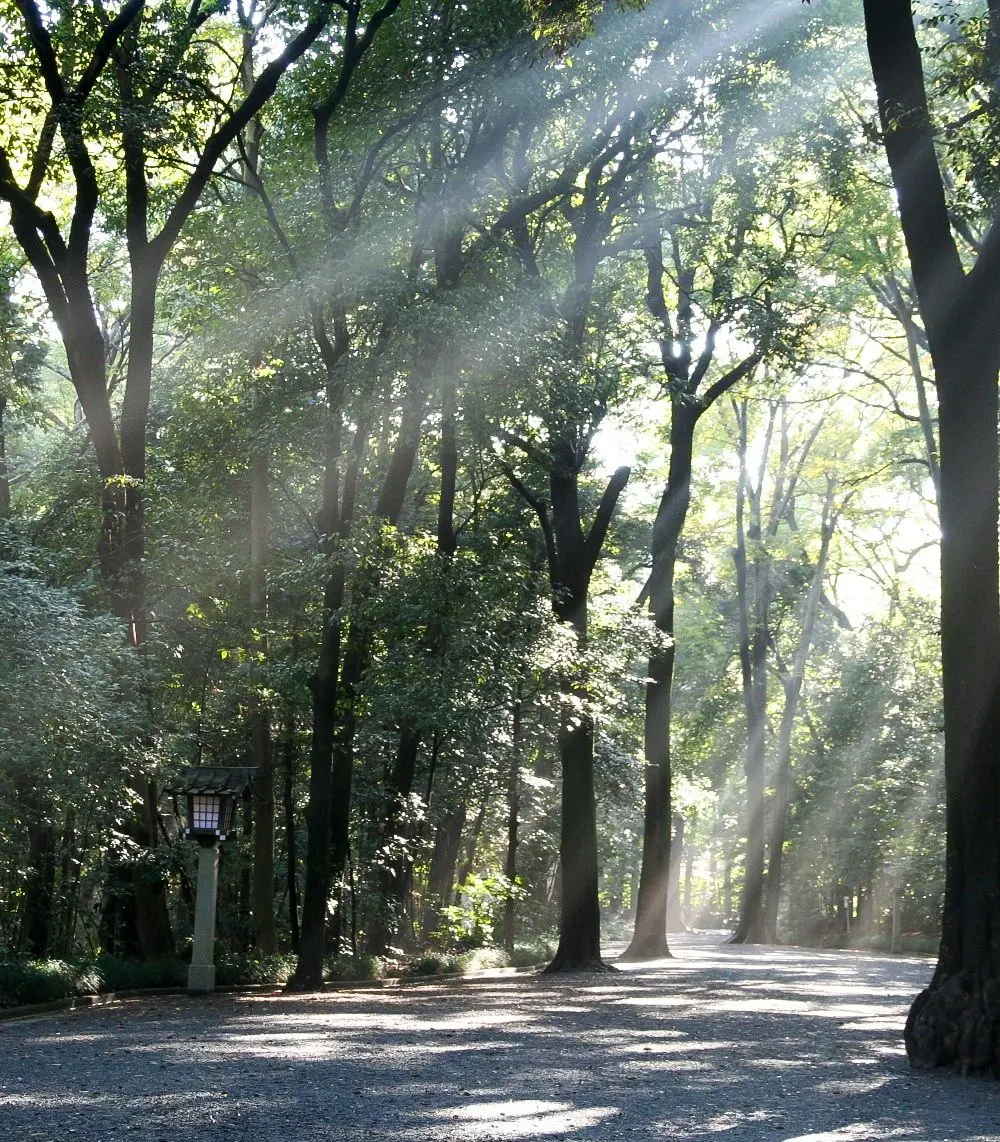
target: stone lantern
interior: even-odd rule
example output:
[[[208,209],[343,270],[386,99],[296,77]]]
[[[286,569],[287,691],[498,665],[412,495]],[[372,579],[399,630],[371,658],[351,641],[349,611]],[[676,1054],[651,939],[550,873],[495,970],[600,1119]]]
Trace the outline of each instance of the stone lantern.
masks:
[[[192,957],[187,979],[188,994],[208,994],[215,989],[214,942],[215,937],[217,884],[220,844],[234,835],[237,803],[248,797],[255,768],[241,767],[198,766],[185,768],[181,774],[182,787],[179,791],[186,801],[186,836],[196,840],[200,846],[196,895]]]

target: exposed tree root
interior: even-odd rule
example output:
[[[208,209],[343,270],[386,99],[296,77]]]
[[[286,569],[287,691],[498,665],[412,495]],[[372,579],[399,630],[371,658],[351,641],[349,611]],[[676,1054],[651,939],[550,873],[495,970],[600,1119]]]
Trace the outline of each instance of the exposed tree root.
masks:
[[[904,1034],[906,1049],[912,1066],[918,1069],[951,1067],[965,1074],[990,1072],[1000,1076],[1000,981],[976,979],[969,974],[948,977],[931,985],[918,995],[910,1010]]]
[[[543,974],[579,973],[600,974],[618,972],[614,966],[600,958],[592,958],[578,959],[573,957],[557,955],[549,965],[543,970]]]
[[[642,941],[633,940],[618,958],[619,962],[628,963],[633,963],[672,958],[666,938],[660,940]]]

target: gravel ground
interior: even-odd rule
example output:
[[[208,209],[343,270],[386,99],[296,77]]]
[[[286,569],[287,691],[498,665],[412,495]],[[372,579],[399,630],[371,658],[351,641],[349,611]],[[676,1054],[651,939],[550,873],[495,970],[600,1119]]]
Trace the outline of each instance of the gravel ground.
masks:
[[[900,1035],[909,1000],[930,975],[929,961],[793,949],[729,947],[702,934],[675,941],[675,960],[630,966],[614,977],[525,975],[302,996],[259,994],[195,1000],[173,995],[0,1024],[0,1142],[195,1142],[292,1142],[385,1140],[419,1142],[545,1139],[605,1142],[620,1139],[829,1142],[869,1140],[1000,1142],[1000,1086],[947,1074],[911,1074]]]

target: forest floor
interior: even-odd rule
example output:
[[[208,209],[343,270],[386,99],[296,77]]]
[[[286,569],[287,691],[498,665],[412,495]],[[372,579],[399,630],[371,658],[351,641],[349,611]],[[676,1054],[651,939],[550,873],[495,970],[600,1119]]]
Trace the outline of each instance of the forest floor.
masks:
[[[900,1036],[909,1002],[932,972],[930,960],[851,953],[723,945],[716,934],[696,933],[674,940],[675,959],[625,967],[618,975],[547,977],[525,974],[302,995],[160,996],[0,1025],[0,1141],[5,1142],[196,1142],[363,1142],[477,1142],[537,1139],[594,1142],[628,1139],[795,1142],[1000,1142],[1000,1090],[993,1082],[909,1071]]]

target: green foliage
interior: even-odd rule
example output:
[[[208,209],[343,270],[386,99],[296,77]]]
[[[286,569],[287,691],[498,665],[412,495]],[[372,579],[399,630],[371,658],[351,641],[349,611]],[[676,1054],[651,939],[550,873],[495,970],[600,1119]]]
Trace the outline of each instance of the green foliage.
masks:
[[[116,992],[164,988],[182,988],[186,986],[187,974],[187,963],[178,959],[165,960],[146,963],[103,954],[95,962],[95,969],[100,980],[98,990],[105,992]]]
[[[353,957],[328,957],[324,963],[324,979],[328,982],[377,980],[385,975],[385,966],[383,961],[375,957],[364,955]]]
[[[295,956],[284,954],[270,956],[261,956],[250,953],[238,953],[226,950],[216,958],[216,984],[221,986],[272,985],[276,986],[286,984],[295,967]]]
[[[102,979],[99,969],[93,965],[76,965],[57,960],[25,960],[0,955],[0,1007],[42,1004],[95,993],[101,988]]]
[[[467,950],[493,945],[502,917],[502,909],[508,900],[522,900],[526,895],[523,885],[518,880],[513,883],[503,874],[496,873],[488,876],[472,875],[457,888],[460,903],[442,908],[441,913],[443,921],[441,931],[435,935],[445,945]]]

